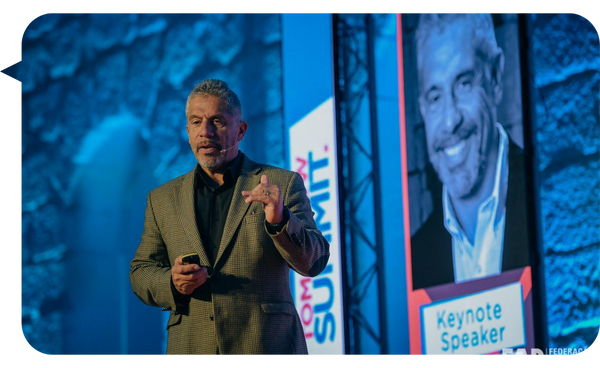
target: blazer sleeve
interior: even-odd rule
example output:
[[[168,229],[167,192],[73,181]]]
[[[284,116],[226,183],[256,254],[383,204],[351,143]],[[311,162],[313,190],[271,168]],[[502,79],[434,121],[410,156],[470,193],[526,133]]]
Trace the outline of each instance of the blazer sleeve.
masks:
[[[152,202],[152,191],[147,198],[147,204],[145,215],[144,229],[139,246],[131,263],[130,272],[130,281],[134,292],[143,303],[153,306],[159,306],[167,309],[176,310],[176,305],[171,288],[171,267],[166,246],[162,238],[160,230],[156,220],[155,214]]]
[[[303,181],[299,173],[294,172],[283,197],[284,205],[289,211],[289,220],[279,233],[270,235],[281,255],[294,270],[304,276],[314,277],[324,270],[329,258],[329,249],[330,245],[318,229],[314,220],[309,198],[307,196]]]

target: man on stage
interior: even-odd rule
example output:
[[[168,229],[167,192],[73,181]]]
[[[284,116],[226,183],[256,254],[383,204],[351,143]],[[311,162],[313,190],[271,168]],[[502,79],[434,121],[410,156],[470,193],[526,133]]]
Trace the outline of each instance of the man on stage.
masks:
[[[139,247],[131,264],[130,279],[134,292],[143,302],[169,311],[167,354],[307,354],[307,349],[301,322],[294,306],[289,283],[289,267],[304,276],[317,276],[325,267],[329,257],[329,245],[317,228],[302,179],[297,173],[254,162],[237,149],[249,126],[242,118],[242,110],[238,97],[224,81],[206,80],[195,86],[186,103],[187,130],[190,145],[198,162],[194,170],[155,189],[148,194],[144,230]],[[200,264],[183,264],[182,255],[197,252]]]

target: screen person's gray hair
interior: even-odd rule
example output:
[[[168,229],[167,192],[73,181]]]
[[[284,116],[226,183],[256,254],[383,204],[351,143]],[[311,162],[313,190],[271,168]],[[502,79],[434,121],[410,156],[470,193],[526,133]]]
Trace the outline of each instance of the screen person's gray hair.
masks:
[[[200,95],[214,96],[225,102],[227,112],[232,115],[239,113],[240,121],[236,121],[238,124],[241,120],[242,112],[240,100],[235,92],[231,89],[229,87],[227,83],[218,79],[206,79],[197,84],[190,93],[187,99],[185,111],[187,117],[189,110],[189,106],[190,102],[195,96]]]
[[[470,25],[478,50],[485,58],[485,60],[490,60],[497,55],[500,50],[497,45],[492,18],[490,14],[421,14],[415,36],[417,51],[418,68],[421,69],[422,60],[419,60],[419,50],[422,46],[424,41],[433,34],[445,32],[446,27],[456,22],[463,22]]]

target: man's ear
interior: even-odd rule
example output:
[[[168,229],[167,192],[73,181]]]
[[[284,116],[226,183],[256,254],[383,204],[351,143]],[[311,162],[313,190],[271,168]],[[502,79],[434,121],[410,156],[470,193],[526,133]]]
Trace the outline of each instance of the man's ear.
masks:
[[[498,48],[498,52],[491,61],[491,71],[490,75],[491,79],[491,87],[495,104],[497,106],[499,105],[502,99],[503,91],[503,85],[504,63],[505,62],[504,55],[502,49]]]
[[[247,130],[248,125],[247,122],[243,121],[242,120],[238,126],[239,131],[238,132],[237,140],[238,142],[243,140],[244,137]]]

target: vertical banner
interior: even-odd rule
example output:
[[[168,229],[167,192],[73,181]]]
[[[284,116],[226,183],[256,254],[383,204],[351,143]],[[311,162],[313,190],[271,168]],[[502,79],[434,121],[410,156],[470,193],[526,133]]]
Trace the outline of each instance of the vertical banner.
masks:
[[[290,129],[290,163],[293,170],[299,172],[304,180],[315,216],[316,225],[330,244],[330,260],[324,271],[315,278],[304,277],[294,274],[294,292],[295,302],[301,318],[310,353],[343,354],[343,339],[342,332],[343,326],[342,305],[341,258],[339,243],[338,205],[333,112],[334,105],[331,97]]]
[[[283,70],[284,120],[288,130],[287,139],[289,145],[288,156],[289,168],[302,176],[314,212],[316,225],[330,244],[330,258],[324,271],[314,278],[304,277],[292,271],[291,278],[295,304],[301,319],[308,348],[310,354],[344,354],[342,274],[340,244],[337,158],[333,69],[332,28],[330,15],[287,15],[282,15],[282,48]]]
[[[410,348],[411,354],[491,354],[514,348],[534,348],[531,265],[529,259],[530,247],[523,144],[517,15],[459,14],[410,14],[397,16],[399,94],[405,242],[409,319]]]

